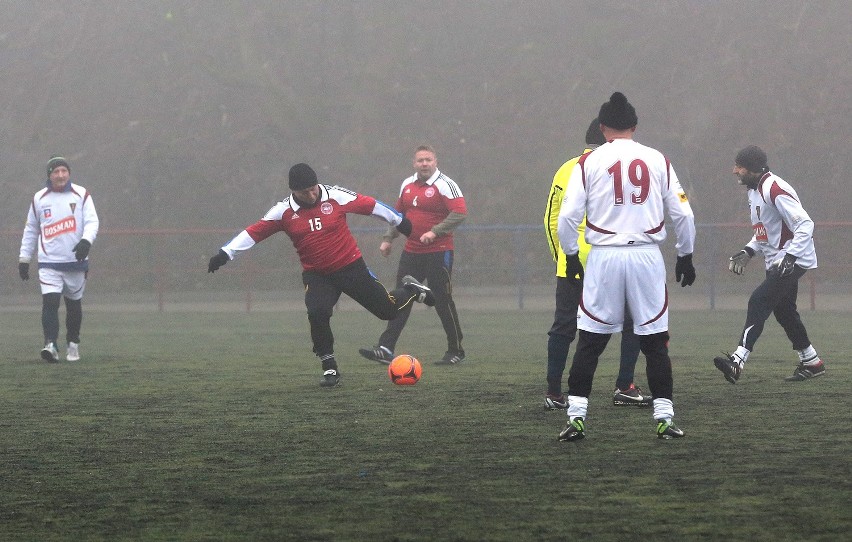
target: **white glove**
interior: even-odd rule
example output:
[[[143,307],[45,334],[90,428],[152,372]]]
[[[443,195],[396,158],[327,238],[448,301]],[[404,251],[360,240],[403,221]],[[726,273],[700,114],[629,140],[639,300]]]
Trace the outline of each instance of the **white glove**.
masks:
[[[752,256],[744,249],[729,258],[729,271],[730,271],[738,275],[742,275],[746,267]]]

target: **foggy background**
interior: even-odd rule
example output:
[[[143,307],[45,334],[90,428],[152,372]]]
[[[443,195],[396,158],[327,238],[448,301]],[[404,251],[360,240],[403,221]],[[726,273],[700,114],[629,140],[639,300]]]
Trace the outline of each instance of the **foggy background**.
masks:
[[[750,143],[766,149],[772,170],[793,184],[816,222],[849,221],[852,107],[852,3],[847,0],[693,1],[324,1],[83,0],[58,2],[0,1],[0,64],[3,101],[0,107],[0,228],[5,255],[0,264],[0,294],[27,292],[15,273],[20,237],[32,194],[45,183],[47,158],[56,153],[69,157],[73,180],[91,190],[101,219],[102,234],[92,251],[93,271],[103,270],[91,290],[152,288],[165,267],[171,289],[211,288],[206,261],[221,245],[287,195],[286,176],[290,165],[304,160],[316,169],[322,183],[339,184],[393,204],[402,178],[410,174],[414,146],[426,142],[437,148],[440,168],[462,186],[470,213],[465,226],[539,225],[554,171],[582,149],[586,126],[614,90],[624,92],[639,114],[636,140],[660,149],[670,158],[690,196],[697,224],[747,223],[747,197],[730,172],[736,150]],[[543,234],[460,232],[456,263],[462,286],[490,269],[518,273],[517,259],[527,262],[540,281],[552,281],[552,269]],[[270,279],[275,288],[300,289],[297,260],[287,237],[274,237],[251,252],[258,266],[288,268]],[[818,246],[822,276],[837,282],[848,274],[850,231],[841,227],[827,230]],[[724,231],[711,252],[706,228],[695,251],[698,268],[720,266],[751,236],[748,227]],[[378,234],[360,238],[369,264],[378,262]],[[376,227],[377,221],[356,216],[352,227]],[[398,241],[387,269],[394,270],[401,245]],[[161,234],[168,229],[191,229],[191,235]],[[844,239],[838,252],[830,250],[835,238]]]

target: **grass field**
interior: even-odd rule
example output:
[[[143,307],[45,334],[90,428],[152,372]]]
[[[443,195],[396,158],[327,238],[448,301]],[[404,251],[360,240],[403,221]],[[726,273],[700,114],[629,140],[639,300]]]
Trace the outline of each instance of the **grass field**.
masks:
[[[445,346],[435,314],[415,313],[398,349],[421,358],[424,379],[414,387],[391,386],[383,367],[358,357],[357,347],[373,344],[383,326],[363,310],[338,312],[333,321],[343,386],[332,390],[319,389],[319,365],[311,353],[303,313],[85,313],[81,362],[46,364],[38,358],[41,336],[38,312],[1,312],[0,417],[0,540],[774,540],[848,540],[852,529],[850,313],[804,312],[813,342],[828,365],[828,376],[804,383],[782,382],[795,366],[795,356],[777,323],[771,320],[738,385],[729,385],[712,365],[712,356],[734,347],[744,312],[673,312],[671,352],[674,364],[676,421],[687,437],[673,442],[656,440],[650,410],[611,406],[611,392],[617,367],[617,341],[612,342],[600,364],[590,405],[586,440],[564,444],[556,440],[566,415],[542,409],[548,312],[462,312],[468,361],[457,367],[434,367]],[[648,387],[640,361],[636,383]]]

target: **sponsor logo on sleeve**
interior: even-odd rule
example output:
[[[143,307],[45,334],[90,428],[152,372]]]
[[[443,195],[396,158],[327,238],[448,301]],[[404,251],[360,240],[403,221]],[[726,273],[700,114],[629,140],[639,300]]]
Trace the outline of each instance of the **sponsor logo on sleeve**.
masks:
[[[688,202],[688,199],[686,194],[682,192],[678,194],[679,199],[681,203],[685,203]]]
[[[768,243],[768,237],[766,229],[762,222],[753,225],[754,234],[755,236],[755,240],[761,243]]]

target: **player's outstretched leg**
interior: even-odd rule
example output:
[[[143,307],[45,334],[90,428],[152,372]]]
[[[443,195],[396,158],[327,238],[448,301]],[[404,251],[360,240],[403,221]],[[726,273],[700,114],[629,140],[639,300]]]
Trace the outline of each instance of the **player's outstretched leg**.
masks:
[[[393,351],[384,346],[378,345],[373,348],[360,348],[358,353],[367,359],[378,362],[384,365],[389,365],[394,357]]]
[[[717,369],[721,371],[726,380],[735,385],[742,373],[743,365],[742,361],[736,356],[726,353],[721,357],[715,357],[713,361]]]
[[[435,301],[434,296],[431,290],[413,277],[409,275],[405,275],[402,280],[402,285],[417,294],[416,301],[423,303],[428,306],[435,306]]]

